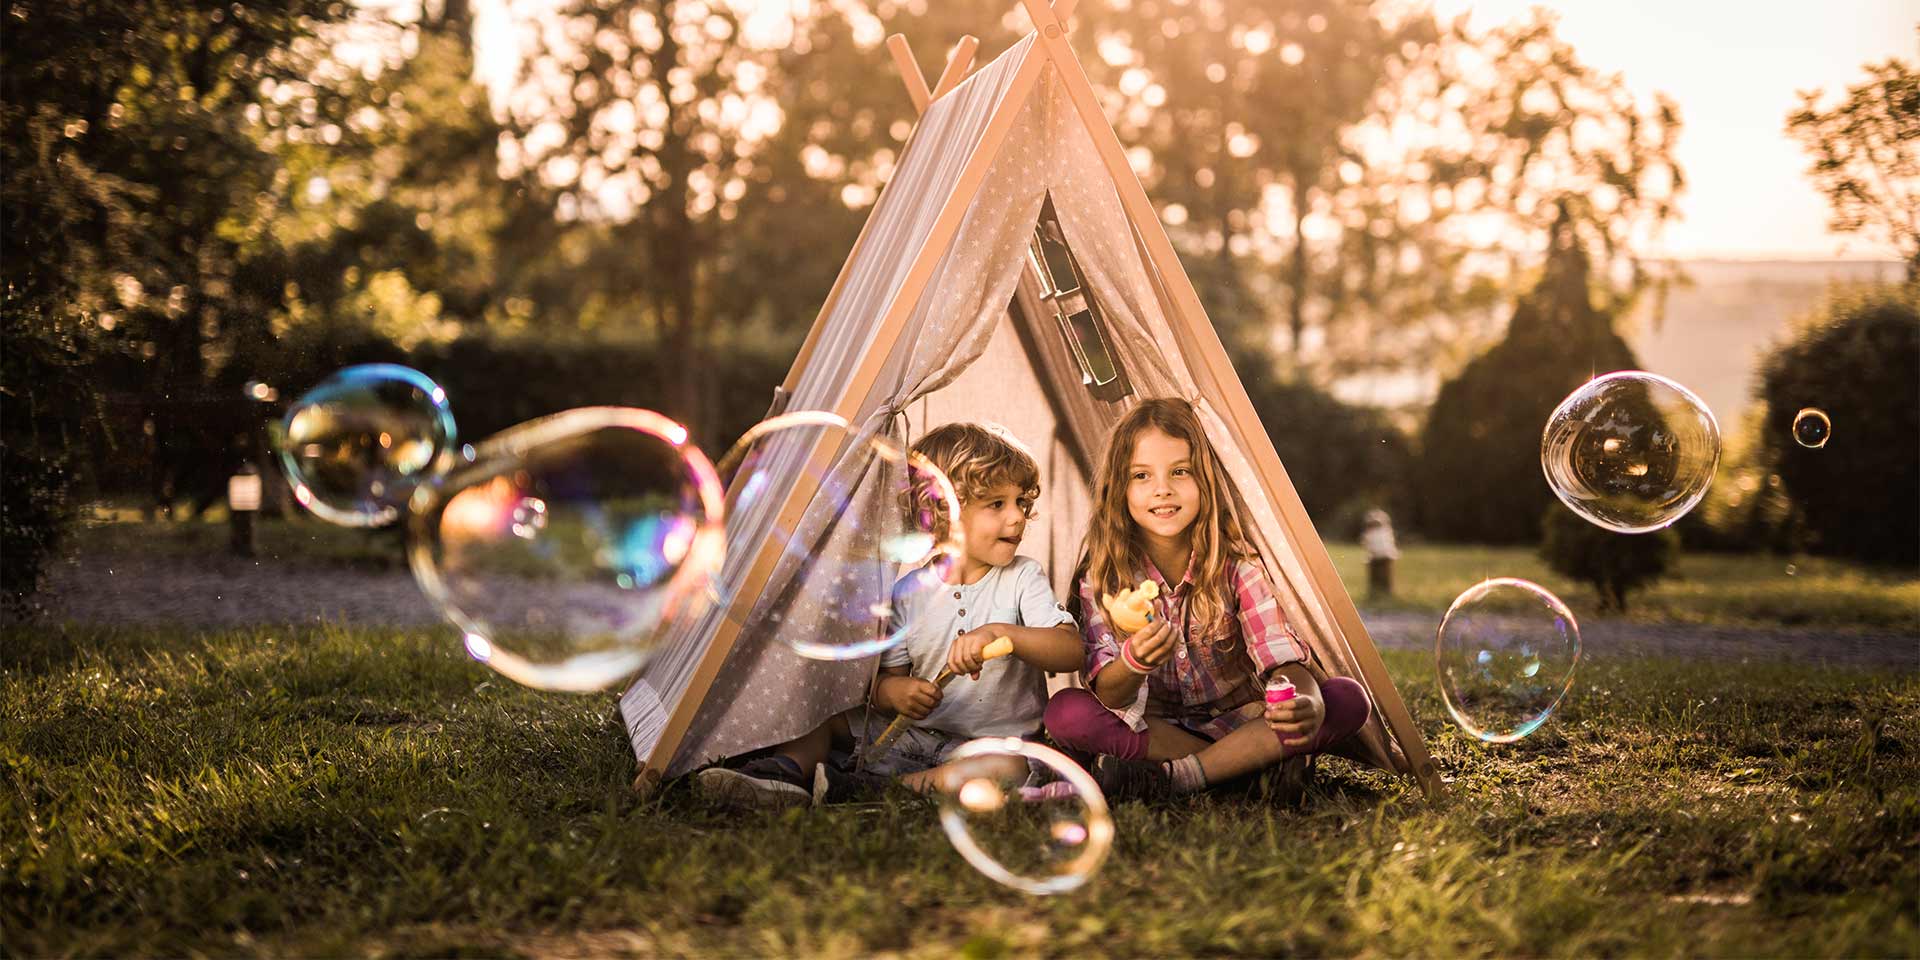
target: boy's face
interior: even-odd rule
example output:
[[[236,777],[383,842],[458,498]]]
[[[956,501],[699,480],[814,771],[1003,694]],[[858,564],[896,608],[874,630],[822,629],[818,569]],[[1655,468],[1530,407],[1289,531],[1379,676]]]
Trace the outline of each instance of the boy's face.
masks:
[[[1033,502],[1025,498],[1025,491],[1010,482],[990,487],[978,497],[963,502],[960,512],[960,523],[965,536],[965,548],[968,558],[976,563],[992,567],[1003,566],[1012,562],[1028,521]]]

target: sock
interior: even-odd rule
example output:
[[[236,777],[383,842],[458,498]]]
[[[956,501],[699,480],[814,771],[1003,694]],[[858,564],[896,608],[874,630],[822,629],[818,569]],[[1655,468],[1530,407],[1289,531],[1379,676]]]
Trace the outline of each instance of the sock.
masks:
[[[1167,761],[1164,765],[1173,783],[1176,794],[1187,794],[1199,791],[1207,786],[1206,777],[1196,755],[1190,755]]]
[[[1071,783],[1064,780],[1058,780],[1039,786],[1021,786],[1017,793],[1023,802],[1039,802],[1057,800],[1070,800],[1077,796],[1077,792]]]

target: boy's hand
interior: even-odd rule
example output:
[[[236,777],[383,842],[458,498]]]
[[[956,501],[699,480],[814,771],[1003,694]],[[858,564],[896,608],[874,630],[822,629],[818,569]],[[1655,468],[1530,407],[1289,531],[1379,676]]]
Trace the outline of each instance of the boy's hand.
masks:
[[[1265,705],[1264,718],[1275,732],[1282,735],[1282,745],[1289,747],[1304,746],[1321,725],[1324,719],[1324,704],[1319,696],[1300,693],[1291,699]]]
[[[1007,626],[1000,624],[988,624],[957,636],[950,647],[947,668],[957,675],[965,674],[976,680],[986,659],[983,653],[987,646],[1000,637],[1007,635]]]
[[[1175,639],[1170,621],[1159,619],[1133,635],[1126,641],[1130,646],[1132,657],[1145,667],[1152,668],[1165,662],[1174,651]]]
[[[875,697],[878,706],[893,713],[916,721],[925,719],[942,700],[942,691],[931,682],[910,676],[885,676],[879,681]]]

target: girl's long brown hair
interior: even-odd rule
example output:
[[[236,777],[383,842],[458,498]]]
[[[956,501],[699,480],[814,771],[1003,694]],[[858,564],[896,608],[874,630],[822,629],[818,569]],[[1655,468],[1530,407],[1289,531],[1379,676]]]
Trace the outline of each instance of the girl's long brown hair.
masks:
[[[1258,556],[1235,509],[1237,498],[1192,406],[1184,400],[1160,398],[1141,401],[1120,420],[1108,442],[1094,490],[1094,509],[1083,552],[1082,569],[1097,593],[1113,593],[1132,586],[1147,568],[1143,537],[1128,513],[1127,491],[1133,451],[1140,435],[1153,428],[1188,444],[1200,497],[1199,515],[1190,528],[1194,585],[1188,608],[1204,637],[1225,633],[1223,621],[1232,609],[1230,567],[1234,561]],[[1177,578],[1185,571],[1161,571],[1170,578]]]

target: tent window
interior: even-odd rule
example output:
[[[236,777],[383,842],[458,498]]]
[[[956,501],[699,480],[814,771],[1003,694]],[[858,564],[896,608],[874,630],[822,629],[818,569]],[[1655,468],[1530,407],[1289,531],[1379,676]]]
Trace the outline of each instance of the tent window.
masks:
[[[1104,319],[1098,305],[1085,286],[1083,276],[1065,238],[1049,194],[1046,200],[1029,246],[1029,264],[1037,275],[1043,304],[1051,312],[1082,373],[1083,383],[1098,400],[1118,400],[1131,392],[1122,369],[1115,359],[1104,332]]]

